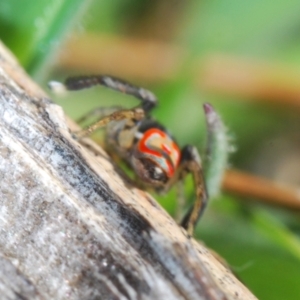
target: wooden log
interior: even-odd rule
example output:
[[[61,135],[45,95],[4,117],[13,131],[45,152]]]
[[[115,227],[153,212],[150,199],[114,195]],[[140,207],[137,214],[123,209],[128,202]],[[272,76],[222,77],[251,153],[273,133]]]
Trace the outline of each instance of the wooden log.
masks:
[[[193,239],[189,239],[186,234],[149,194],[132,186],[121,177],[109,158],[100,147],[87,138],[80,144],[72,138],[69,129],[73,130],[77,128],[70,120],[66,119],[61,108],[52,102],[42,90],[30,80],[4,46],[0,45],[0,238],[0,291],[1,299],[244,299],[256,299],[209,250]]]

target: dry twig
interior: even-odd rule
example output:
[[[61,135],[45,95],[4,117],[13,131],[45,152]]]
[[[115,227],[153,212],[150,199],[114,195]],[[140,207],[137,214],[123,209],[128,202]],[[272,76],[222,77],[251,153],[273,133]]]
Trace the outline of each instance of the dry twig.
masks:
[[[300,195],[298,190],[289,186],[279,184],[271,181],[264,178],[257,177],[247,173],[235,170],[229,170],[224,177],[223,182],[223,190],[240,196],[244,199],[246,197],[256,198],[257,200],[268,203],[273,205],[277,205],[291,209],[296,210],[300,210]]]

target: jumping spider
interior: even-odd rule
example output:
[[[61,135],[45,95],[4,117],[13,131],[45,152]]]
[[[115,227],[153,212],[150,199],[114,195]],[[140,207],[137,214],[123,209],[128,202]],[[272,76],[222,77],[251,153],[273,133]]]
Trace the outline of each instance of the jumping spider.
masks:
[[[204,180],[200,156],[195,146],[187,145],[180,149],[177,143],[164,126],[153,119],[150,114],[152,110],[157,104],[157,99],[154,94],[147,90],[111,76],[93,75],[95,76],[88,76],[72,77],[67,79],[64,84],[53,82],[50,83],[50,88],[55,91],[62,90],[79,90],[97,85],[101,85],[126,94],[134,96],[141,101],[141,104],[131,109],[125,109],[118,107],[100,108],[92,111],[81,119],[84,119],[90,116],[97,116],[100,120],[83,130],[74,135],[79,139],[89,135],[96,130],[102,127],[106,127],[106,134],[108,146],[121,158],[127,162],[142,181],[144,185],[152,188],[157,191],[168,191],[177,181],[182,181],[188,173],[192,174],[194,182],[196,198],[193,205],[181,222],[181,226],[186,229],[188,234],[192,236],[196,224],[206,205],[208,198]]]

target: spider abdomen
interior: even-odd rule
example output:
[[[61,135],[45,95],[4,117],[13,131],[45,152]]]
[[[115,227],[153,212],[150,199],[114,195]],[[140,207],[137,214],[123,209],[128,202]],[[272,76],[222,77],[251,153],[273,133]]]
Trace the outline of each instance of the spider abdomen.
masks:
[[[140,152],[151,160],[157,167],[161,168],[164,173],[165,173],[169,179],[173,176],[178,165],[180,160],[180,150],[178,146],[174,140],[165,132],[157,128],[151,128],[145,131],[141,139],[138,141],[137,148]]]

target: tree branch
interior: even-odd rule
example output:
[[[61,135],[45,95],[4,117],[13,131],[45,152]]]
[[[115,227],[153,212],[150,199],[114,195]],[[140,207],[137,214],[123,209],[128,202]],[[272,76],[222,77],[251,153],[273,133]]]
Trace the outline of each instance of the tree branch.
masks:
[[[169,215],[145,192],[131,186],[119,176],[107,155],[95,144],[87,138],[82,145],[72,139],[68,129],[75,130],[75,125],[69,121],[67,125],[61,108],[55,104],[27,77],[4,47],[0,45],[0,199],[0,294],[6,299],[241,299],[256,299],[202,244],[188,238],[185,231],[179,227]]]

